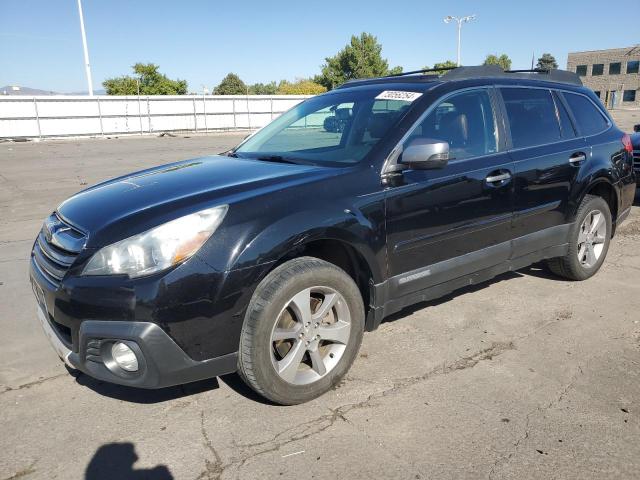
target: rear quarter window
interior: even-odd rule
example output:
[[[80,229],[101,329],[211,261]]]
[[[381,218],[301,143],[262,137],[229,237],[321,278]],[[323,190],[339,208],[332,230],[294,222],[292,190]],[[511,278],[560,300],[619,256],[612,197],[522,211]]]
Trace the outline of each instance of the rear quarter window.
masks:
[[[572,112],[580,130],[581,135],[586,136],[594,135],[603,131],[607,128],[608,124],[607,120],[600,110],[595,106],[593,102],[586,97],[582,95],[565,92],[563,94]]]

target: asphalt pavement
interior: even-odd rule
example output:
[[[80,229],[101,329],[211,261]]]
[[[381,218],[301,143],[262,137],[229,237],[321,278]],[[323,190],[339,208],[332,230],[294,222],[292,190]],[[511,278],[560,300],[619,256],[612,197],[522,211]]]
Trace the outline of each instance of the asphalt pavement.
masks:
[[[235,375],[157,391],[136,390],[99,382],[83,375],[72,376],[59,361],[41,333],[28,280],[28,261],[31,245],[45,217],[67,196],[100,180],[157,164],[220,152],[237,143],[243,136],[223,135],[66,140],[0,144],[0,479],[122,479],[127,478],[178,479],[383,478],[387,479],[536,478],[589,479],[638,478],[640,470],[640,208],[635,206],[628,221],[619,229],[602,270],[593,278],[582,283],[559,280],[536,266],[500,276],[494,280],[406,310],[386,320],[376,332],[366,334],[357,362],[338,388],[310,403],[292,407],[272,406],[251,393]]]

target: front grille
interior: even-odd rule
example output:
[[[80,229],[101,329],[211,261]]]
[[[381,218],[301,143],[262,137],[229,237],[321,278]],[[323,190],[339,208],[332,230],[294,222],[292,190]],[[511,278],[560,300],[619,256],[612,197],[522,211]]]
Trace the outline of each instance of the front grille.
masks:
[[[41,274],[53,285],[58,286],[60,282],[84,245],[86,240],[86,235],[76,228],[63,221],[55,213],[46,219],[32,251],[34,262]]]

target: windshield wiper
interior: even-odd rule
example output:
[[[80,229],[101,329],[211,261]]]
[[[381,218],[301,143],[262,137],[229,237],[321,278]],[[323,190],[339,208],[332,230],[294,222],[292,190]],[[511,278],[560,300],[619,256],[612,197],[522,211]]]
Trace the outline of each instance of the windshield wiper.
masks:
[[[267,155],[269,156],[265,156],[255,157],[256,160],[273,162],[284,163],[293,164],[297,164],[299,163],[295,161],[284,157],[279,155]]]

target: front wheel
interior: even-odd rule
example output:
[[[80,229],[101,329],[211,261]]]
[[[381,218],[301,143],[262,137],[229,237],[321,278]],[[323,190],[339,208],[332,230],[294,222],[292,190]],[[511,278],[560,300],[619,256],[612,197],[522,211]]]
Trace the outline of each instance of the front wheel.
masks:
[[[569,239],[569,249],[565,256],[552,259],[547,262],[549,269],[555,274],[571,280],[584,280],[594,275],[600,268],[607,254],[611,237],[612,227],[611,213],[607,203],[602,197],[588,195],[583,199],[576,216],[576,220],[571,229]]]
[[[357,354],[364,332],[364,306],[358,287],[349,275],[334,265],[312,257],[302,257],[285,263],[278,267],[265,278],[256,289],[247,311],[241,335],[238,367],[241,377],[252,389],[273,402],[286,405],[303,403],[319,396],[335,386],[349,369]]]

